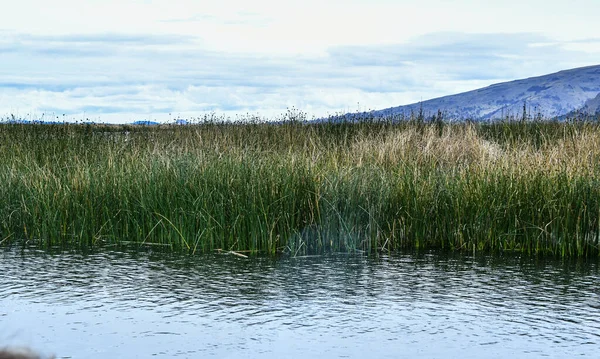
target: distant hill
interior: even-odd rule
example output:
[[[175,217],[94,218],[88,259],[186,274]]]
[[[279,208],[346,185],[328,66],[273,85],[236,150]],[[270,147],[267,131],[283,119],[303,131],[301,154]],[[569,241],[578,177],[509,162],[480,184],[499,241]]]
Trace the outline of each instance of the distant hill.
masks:
[[[383,116],[416,116],[422,110],[425,117],[430,117],[442,111],[445,119],[452,120],[462,120],[466,119],[481,120],[503,118],[507,116],[522,117],[524,102],[529,116],[541,115],[546,118],[560,117],[577,111],[589,114],[595,114],[600,112],[600,65],[592,66],[561,71],[553,74],[496,84],[476,90],[429,100],[417,103],[374,111],[368,114],[378,117]]]
[[[153,126],[160,125],[160,123],[158,122],[147,120],[139,120],[131,123],[131,125],[146,126]],[[182,119],[176,119],[170,124],[179,125],[186,125],[190,123],[186,119]]]
[[[10,118],[5,120],[0,120],[0,123],[9,124],[32,124],[51,125],[60,125],[65,124],[65,122],[53,121],[33,120],[29,120],[19,119],[15,117],[14,118]]]
[[[152,126],[159,125],[159,123],[157,122],[146,120],[139,120],[131,123],[132,125],[145,126]]]

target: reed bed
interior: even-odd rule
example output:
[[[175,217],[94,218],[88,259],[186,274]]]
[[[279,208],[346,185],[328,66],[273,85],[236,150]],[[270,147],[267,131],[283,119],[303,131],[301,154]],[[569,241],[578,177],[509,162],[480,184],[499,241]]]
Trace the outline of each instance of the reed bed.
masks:
[[[0,123],[0,244],[5,245],[31,244],[39,246],[85,249],[112,246],[140,246],[199,254],[219,250],[249,253],[288,253],[292,255],[333,252],[378,252],[404,249],[442,249],[475,252],[518,252],[569,257],[598,256],[600,229],[600,127],[594,123],[533,123],[453,124],[376,121],[353,123],[309,123],[291,120],[278,123],[205,122],[183,126],[116,126],[79,124],[47,125]]]

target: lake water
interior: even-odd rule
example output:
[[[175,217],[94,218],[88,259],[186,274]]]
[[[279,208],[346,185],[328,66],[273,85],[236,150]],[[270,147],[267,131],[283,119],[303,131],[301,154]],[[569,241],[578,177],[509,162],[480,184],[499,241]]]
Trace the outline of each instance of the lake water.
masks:
[[[600,278],[598,262],[574,262],[517,257],[496,257],[430,254],[408,254],[377,258],[341,255],[294,258],[242,258],[220,255],[190,257],[186,256],[144,253],[52,254],[37,251],[3,250],[0,255],[0,346],[8,344],[26,345],[61,358],[390,358],[573,358],[579,356],[597,358],[600,348]]]

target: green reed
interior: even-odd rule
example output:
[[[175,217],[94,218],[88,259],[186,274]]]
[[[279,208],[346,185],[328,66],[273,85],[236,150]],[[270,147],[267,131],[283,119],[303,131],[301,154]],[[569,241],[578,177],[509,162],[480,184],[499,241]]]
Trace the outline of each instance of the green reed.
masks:
[[[494,252],[512,251],[563,256],[590,256],[599,254],[600,216],[600,130],[596,124],[584,123],[575,124],[557,123],[430,124],[384,121],[353,123],[311,123],[293,120],[275,124],[255,122],[206,122],[185,126],[142,126],[0,124],[0,241],[4,246],[25,243],[46,247],[83,248],[115,246],[148,246],[155,249],[202,253],[218,249],[273,254],[283,252],[295,255],[311,253],[364,251],[369,253],[407,248]]]

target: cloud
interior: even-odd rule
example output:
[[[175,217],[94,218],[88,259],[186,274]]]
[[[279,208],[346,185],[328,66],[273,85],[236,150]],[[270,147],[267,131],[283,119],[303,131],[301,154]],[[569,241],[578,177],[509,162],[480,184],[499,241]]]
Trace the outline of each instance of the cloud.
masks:
[[[373,82],[362,82],[358,87],[366,91],[397,91],[402,86],[409,86],[414,90],[430,89],[430,93],[449,94],[476,88],[488,84],[550,73],[565,69],[588,65],[597,64],[596,56],[570,48],[572,42],[558,42],[538,34],[483,34],[437,33],[418,37],[407,43],[381,46],[359,46],[334,48],[329,51],[334,63],[346,68],[364,68],[366,72],[381,77],[381,84],[378,88]],[[530,46],[548,42],[548,46]],[[430,99],[435,96],[425,96]]]
[[[208,50],[200,37],[174,35],[122,34],[115,33],[42,36],[5,33],[0,43],[0,113],[19,112],[104,115],[117,114],[201,113],[207,111],[231,113],[257,112],[272,114],[293,106],[320,116],[329,113],[391,107],[477,88],[497,82],[544,74],[568,68],[594,64],[598,55],[579,48],[596,44],[598,39],[590,39],[576,43],[559,41],[535,34],[485,34],[439,33],[424,35],[400,44],[331,47],[323,54],[301,55],[266,55]]]
[[[203,23],[208,23],[206,22],[222,25],[248,25],[262,27],[267,27],[274,22],[273,18],[262,14],[250,11],[233,12],[229,11],[218,15],[214,14],[196,14],[192,16],[173,18],[159,21],[166,24],[174,23],[190,23],[194,24]]]
[[[101,58],[117,54],[128,53],[157,51],[161,49],[180,49],[184,47],[191,48],[195,47],[200,39],[195,37],[184,35],[149,35],[106,33],[104,34],[92,34],[41,36],[22,34],[5,35],[3,40],[0,40],[0,53],[8,53],[29,54],[33,56],[38,56],[54,57],[63,59],[73,57],[77,58],[86,57],[92,57]]]

